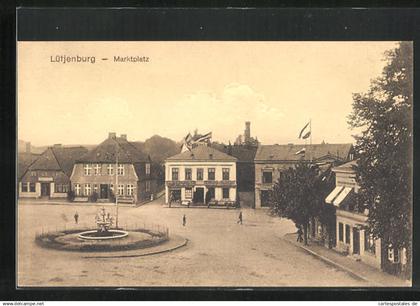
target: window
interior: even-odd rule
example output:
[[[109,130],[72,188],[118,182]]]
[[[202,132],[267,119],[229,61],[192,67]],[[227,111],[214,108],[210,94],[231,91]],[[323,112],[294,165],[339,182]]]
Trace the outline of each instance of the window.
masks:
[[[229,180],[229,168],[223,168],[222,171],[222,180]]]
[[[208,168],[208,180],[215,180],[215,168]]]
[[[69,190],[69,185],[67,184],[63,184],[62,187],[62,191],[63,193],[67,193]]]
[[[91,190],[92,192],[91,187],[91,185],[89,184],[85,184],[84,189],[84,195],[86,196],[90,196],[91,194]]]
[[[364,236],[365,242],[365,251],[369,252],[373,254],[375,254],[375,240],[374,240],[372,235],[367,231],[365,231],[365,238]]]
[[[29,191],[31,192],[35,192],[35,183],[29,183]]]
[[[186,168],[185,171],[185,180],[192,180],[192,169],[190,168]]]
[[[91,175],[91,165],[89,164],[85,164],[84,167],[84,175],[87,176]]]
[[[185,198],[187,199],[191,199],[192,197],[192,188],[185,188]]]
[[[75,184],[75,185],[74,189],[75,187],[75,192],[76,196],[80,196],[81,194],[81,189],[80,184]]]
[[[22,182],[21,185],[21,191],[24,192],[28,192],[28,187],[29,183]]]
[[[36,171],[31,171],[31,176],[36,176]]]
[[[230,189],[228,188],[223,188],[223,193],[222,191],[223,195],[223,199],[228,199],[230,198],[229,193]]]
[[[62,184],[55,184],[55,192],[58,193],[62,193]]]
[[[213,187],[209,187],[206,195],[206,200],[207,198],[210,199],[214,199],[215,197],[215,188]]]
[[[345,227],[345,242],[346,244],[350,244],[350,226],[346,224]]]
[[[178,172],[179,172],[178,168],[172,168],[172,179],[173,181],[177,181],[178,179]]]
[[[339,241],[343,242],[343,223],[340,222],[339,225]]]
[[[124,174],[124,165],[122,164],[118,164],[117,173],[117,175],[123,176]]]
[[[198,181],[202,181],[203,179],[203,170],[202,168],[198,168],[197,171],[197,179]]]
[[[101,175],[101,166],[100,164],[96,164],[94,167],[94,175]]]
[[[114,192],[114,188],[113,184],[108,185],[110,186],[110,190],[113,192]]]
[[[399,250],[394,248],[391,246],[389,246],[388,251],[388,260],[392,262],[393,263],[399,263],[400,259],[399,252]]]
[[[107,174],[109,175],[113,175],[113,165],[111,164],[110,163],[107,167]]]
[[[94,184],[94,189],[93,189],[95,193],[98,193],[98,185],[96,184]]]
[[[123,184],[119,184],[118,187],[118,195],[122,196],[123,194],[124,196],[124,186]]]
[[[145,167],[145,171],[146,175],[150,175],[150,164],[148,163],[146,163]]]
[[[272,183],[272,172],[270,171],[264,171],[263,174],[263,183]]]
[[[134,185],[130,184],[128,184],[127,187],[127,195],[129,196],[133,196],[134,192]]]
[[[150,181],[146,181],[145,186],[145,190],[146,192],[150,192]]]

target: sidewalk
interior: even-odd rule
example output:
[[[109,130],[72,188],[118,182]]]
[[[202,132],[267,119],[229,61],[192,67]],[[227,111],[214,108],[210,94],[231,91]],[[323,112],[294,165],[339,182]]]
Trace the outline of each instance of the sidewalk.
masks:
[[[103,202],[70,202],[65,199],[61,200],[57,199],[51,200],[53,199],[36,199],[30,198],[32,199],[18,199],[17,201],[18,205],[55,205],[76,206],[115,206],[115,203]],[[135,207],[137,206],[135,204],[131,204],[119,203],[120,206]]]
[[[321,260],[336,267],[337,268],[350,274],[354,277],[356,277],[365,281],[367,286],[386,287],[411,287],[411,283],[370,266],[365,263],[360,261],[356,261],[350,257],[341,254],[332,249],[329,249],[310,240],[307,247],[302,243],[296,242],[296,233],[289,233],[280,238],[302,249]]]

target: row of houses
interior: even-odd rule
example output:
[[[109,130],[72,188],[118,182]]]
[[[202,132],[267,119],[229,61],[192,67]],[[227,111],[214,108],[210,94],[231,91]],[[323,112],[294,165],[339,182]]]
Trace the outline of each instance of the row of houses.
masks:
[[[115,133],[109,133],[108,138],[94,148],[90,150],[80,146],[74,147],[65,147],[61,145],[56,145],[49,147],[39,156],[34,156],[28,152],[19,158],[18,165],[18,193],[20,198],[41,198],[54,199],[67,198],[70,191],[76,201],[89,201],[92,197],[100,201],[108,201],[117,196],[121,202],[139,203],[148,200],[157,191],[156,177],[152,170],[150,157],[137,149],[134,143],[127,140],[127,135],[122,134],[118,138]],[[27,156],[33,156],[29,163]]]
[[[228,202],[226,203],[241,201],[242,191],[254,193],[252,208],[260,208],[269,207],[268,195],[283,171],[293,166],[298,162],[316,163],[321,166],[328,167],[344,163],[353,158],[353,146],[349,144],[319,144],[306,146],[312,158],[303,158],[295,153],[303,149],[303,145],[260,145],[256,147],[236,146],[219,146],[219,150],[207,143],[197,145],[190,150],[178,154],[167,159],[165,163],[166,203],[169,204],[174,201],[182,203],[205,204],[209,201],[214,201],[219,203]]]
[[[334,187],[325,199],[326,211],[330,213],[332,218],[330,224],[324,224],[318,219],[311,220],[309,231],[310,237],[343,254],[351,257],[355,260],[362,261],[371,266],[394,274],[402,272],[407,268],[406,249],[396,249],[383,243],[380,239],[374,239],[367,230],[368,211],[357,205],[356,196],[359,190],[356,178],[354,151],[352,144],[323,144],[305,145],[306,153],[304,157],[295,153],[303,150],[304,145],[260,145],[256,148],[243,146],[216,146],[206,143],[201,145],[197,145],[189,150],[166,159],[165,165],[166,195],[165,202],[169,205],[173,202],[190,205],[215,204],[227,204],[235,202],[241,202],[241,196],[249,191],[246,187],[249,181],[253,181],[253,208],[269,208],[269,194],[275,183],[281,176],[283,171],[301,162],[316,164],[335,181]]]

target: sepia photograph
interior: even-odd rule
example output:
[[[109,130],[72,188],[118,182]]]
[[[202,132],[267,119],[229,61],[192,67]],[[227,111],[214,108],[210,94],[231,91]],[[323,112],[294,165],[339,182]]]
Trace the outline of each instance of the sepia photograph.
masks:
[[[20,288],[53,287],[326,287],[412,287],[413,221],[412,192],[413,162],[413,41],[18,41],[16,45],[17,116],[16,163],[16,286]]]

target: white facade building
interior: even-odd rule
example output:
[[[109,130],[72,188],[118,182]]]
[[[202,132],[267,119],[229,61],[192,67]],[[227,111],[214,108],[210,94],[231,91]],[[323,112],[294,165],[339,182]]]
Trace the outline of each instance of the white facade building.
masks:
[[[236,169],[236,158],[221,152],[205,145],[201,145],[194,148],[190,151],[186,151],[166,159],[165,164],[165,201],[167,205],[174,202],[187,203],[208,204],[208,202],[214,202],[219,204],[236,202],[237,192]]]

